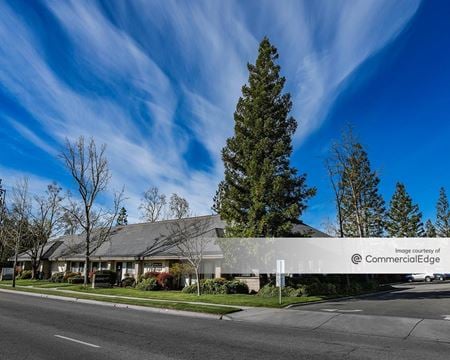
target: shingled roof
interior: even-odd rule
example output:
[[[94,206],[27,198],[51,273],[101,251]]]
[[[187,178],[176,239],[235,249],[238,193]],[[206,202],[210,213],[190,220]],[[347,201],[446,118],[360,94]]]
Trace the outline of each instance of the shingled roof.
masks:
[[[185,229],[198,226],[202,227],[202,236],[214,238],[219,237],[223,234],[226,224],[222,221],[218,215],[204,216],[173,220],[168,220],[127,225],[114,227],[108,240],[92,253],[91,260],[101,259],[110,260],[126,258],[139,259],[144,258],[154,242],[161,238],[170,236],[181,227]],[[64,236],[48,243],[46,247],[44,258],[52,261],[65,260],[84,260],[84,237],[82,235]],[[328,235],[305,224],[295,224],[293,230],[294,232],[303,236],[312,237],[327,237]],[[219,246],[213,242],[210,242],[204,252],[204,256],[221,256],[222,252]],[[176,251],[167,249],[156,254],[152,254],[154,258],[173,257],[177,257]],[[27,255],[23,253],[20,257],[21,261],[26,260]]]

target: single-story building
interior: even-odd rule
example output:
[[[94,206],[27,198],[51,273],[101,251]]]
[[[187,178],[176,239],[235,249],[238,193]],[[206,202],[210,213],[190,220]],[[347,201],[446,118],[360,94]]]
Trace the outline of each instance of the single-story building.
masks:
[[[210,238],[223,237],[226,224],[218,215],[204,216],[173,220],[167,220],[119,226],[113,228],[107,240],[91,253],[89,271],[104,270],[116,271],[118,279],[122,279],[126,276],[136,277],[147,272],[169,272],[169,268],[175,263],[183,261],[183,257],[178,254],[174,248],[169,249],[164,248],[157,251],[157,244],[162,243],[161,239],[166,238],[190,228],[201,229],[201,235]],[[84,272],[84,235],[63,236],[48,242],[44,250],[39,271],[41,272],[44,278],[48,278],[53,274],[59,272]],[[204,249],[201,273],[204,278],[220,277],[223,258],[223,254],[220,248],[215,242],[211,240]],[[305,224],[295,224],[293,230],[303,236],[318,237],[324,237],[328,235]],[[17,258],[22,269],[30,269],[31,265],[30,255],[23,253]]]

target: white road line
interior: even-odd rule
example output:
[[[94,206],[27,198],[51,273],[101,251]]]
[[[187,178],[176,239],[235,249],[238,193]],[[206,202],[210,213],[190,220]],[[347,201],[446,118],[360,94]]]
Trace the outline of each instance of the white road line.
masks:
[[[85,342],[71,338],[60,335],[54,335],[55,337],[63,339],[77,343],[88,346],[95,348],[100,348],[100,346],[93,344]]]
[[[349,310],[343,309],[320,309],[323,311],[330,312],[334,312],[347,313],[360,312],[364,310],[356,309],[347,309]]]

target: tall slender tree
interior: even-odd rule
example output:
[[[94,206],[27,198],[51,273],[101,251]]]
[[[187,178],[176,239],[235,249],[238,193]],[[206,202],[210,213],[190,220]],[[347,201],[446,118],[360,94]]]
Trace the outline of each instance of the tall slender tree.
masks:
[[[430,219],[428,219],[425,225],[425,237],[433,238],[438,236],[437,235],[437,234],[435,226],[433,224]]]
[[[33,221],[32,231],[33,235],[27,251],[31,259],[32,277],[34,280],[38,274],[38,270],[40,267],[43,254],[47,244],[53,234],[54,236],[57,231],[58,225],[63,215],[62,201],[65,199],[61,193],[62,188],[54,182],[47,186],[45,196],[35,196],[34,201],[36,205],[32,215]]]
[[[69,218],[75,221],[82,230],[84,239],[84,285],[87,286],[88,280],[90,257],[94,251],[98,249],[102,244],[108,240],[112,228],[116,221],[123,199],[123,190],[114,195],[113,211],[102,208],[97,204],[98,196],[106,192],[110,177],[110,173],[107,159],[105,153],[107,145],[103,145],[98,149],[92,137],[87,144],[82,136],[78,140],[72,143],[67,138],[65,150],[61,153],[61,157],[67,169],[71,174],[74,182],[79,190],[80,201],[68,198],[69,205],[64,210],[69,214]]]
[[[30,228],[32,204],[29,194],[28,179],[24,178],[19,180],[12,190],[12,201],[11,208],[9,212],[9,226],[7,228],[7,241],[6,245],[12,250],[14,255],[13,259],[13,276],[12,287],[15,287],[16,283],[16,271],[19,253],[26,247],[25,243],[27,243],[30,236]]]
[[[128,218],[127,211],[125,207],[122,207],[119,212],[117,218],[116,225],[119,226],[124,226],[128,225]]]
[[[213,208],[227,223],[227,234],[231,236],[257,237],[270,236],[283,236],[291,234],[292,225],[298,222],[309,198],[315,194],[315,189],[306,186],[306,174],[298,175],[296,169],[290,166],[290,158],[292,151],[292,137],[297,127],[295,119],[289,115],[292,105],[290,94],[282,92],[286,79],[280,75],[280,66],[275,63],[278,58],[277,49],[269,42],[268,38],[264,38],[260,44],[256,64],[248,64],[249,77],[248,83],[242,87],[242,97],[239,98],[234,116],[234,135],[228,139],[222,153],[225,170],[224,179],[220,184],[214,200]]]
[[[450,237],[450,208],[448,200],[445,189],[442,187],[440,190],[439,198],[437,204],[437,216],[435,225],[438,237]]]
[[[424,232],[422,220],[421,221],[422,215],[417,204],[413,204],[412,200],[406,190],[404,184],[398,182],[396,186],[396,190],[390,202],[390,207],[387,214],[386,229],[389,236],[394,237],[418,237],[423,236]]]
[[[379,180],[378,175],[371,168],[367,153],[360,142],[354,136],[351,128],[343,134],[342,141],[333,145],[330,158],[327,162],[327,166],[334,190],[341,236],[352,237],[378,237],[383,235],[384,231],[385,210],[384,201],[378,190]]]

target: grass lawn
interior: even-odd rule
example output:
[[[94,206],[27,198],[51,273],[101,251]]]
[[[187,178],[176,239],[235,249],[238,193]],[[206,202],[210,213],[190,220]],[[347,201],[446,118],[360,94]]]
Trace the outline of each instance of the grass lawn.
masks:
[[[173,302],[161,302],[144,299],[141,300],[125,299],[118,297],[114,297],[110,298],[95,296],[95,294],[82,293],[78,294],[74,294],[66,293],[55,290],[51,290],[43,288],[28,288],[20,287],[15,289],[8,285],[6,281],[4,282],[0,282],[0,288],[22,292],[27,292],[68,297],[72,298],[94,300],[99,301],[143,306],[166,309],[178,310],[221,315],[228,314],[234,312],[239,311],[239,308],[214,306],[192,304]]]
[[[132,288],[119,288],[99,289],[85,288],[81,285],[74,285],[66,283],[54,283],[42,280],[17,280],[17,286],[33,286],[36,290],[50,288],[60,288],[78,292],[84,295],[95,296],[96,294],[109,295],[119,297],[124,296],[142,299],[136,301],[149,300],[169,300],[175,302],[198,302],[206,304],[220,304],[239,307],[245,306],[252,307],[263,307],[280,308],[291,304],[313,302],[335,298],[342,296],[346,296],[349,294],[344,294],[333,296],[313,296],[291,297],[283,297],[281,306],[278,302],[278,297],[263,297],[254,295],[240,294],[208,295],[202,295],[198,297],[196,294],[189,294],[178,291],[143,291]],[[10,285],[12,281],[1,281],[0,285]],[[378,290],[390,290],[389,285],[385,288],[381,288]],[[56,291],[58,295],[64,295],[64,293]],[[103,296],[99,299],[106,301]],[[129,299],[121,299],[125,301],[129,301]],[[163,303],[166,304],[174,304],[172,303]],[[166,306],[157,306],[160,307],[168,307]]]
[[[103,294],[121,296],[137,297],[147,299],[154,299],[178,301],[186,301],[240,306],[263,307],[283,307],[290,304],[297,303],[312,302],[324,299],[325,298],[317,296],[293,297],[286,297],[282,298],[282,306],[278,305],[278,297],[262,297],[254,295],[240,294],[210,295],[204,295],[198,296],[194,294],[187,294],[180,291],[143,291],[131,288],[121,288],[99,289],[85,288],[79,285],[66,287],[66,289],[91,294]]]
[[[66,283],[55,283],[43,280],[16,280],[17,286],[33,286],[36,290],[50,288],[63,288],[69,290],[76,291],[86,295],[104,294],[106,295],[134,297],[151,300],[152,299],[162,300],[199,302],[207,304],[222,304],[234,306],[265,307],[270,307],[277,308],[286,306],[290,304],[297,303],[312,302],[324,299],[324,297],[315,296],[303,297],[283,297],[281,306],[279,305],[277,297],[262,297],[254,295],[240,294],[210,295],[202,295],[199,297],[194,294],[187,294],[180,291],[143,291],[132,288],[121,288],[99,289],[85,288],[80,285],[74,285]],[[0,286],[5,284],[8,289],[13,281],[1,281]],[[56,292],[57,295],[65,295],[64,293]],[[106,299],[102,297],[101,300]]]
[[[54,283],[49,281],[43,280],[33,280],[29,279],[31,280],[16,280],[16,285],[19,286],[31,286],[41,288],[55,288],[72,286],[71,284],[65,283]],[[0,285],[11,285],[13,281],[9,280],[7,281],[2,281],[1,280]]]

